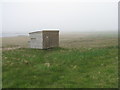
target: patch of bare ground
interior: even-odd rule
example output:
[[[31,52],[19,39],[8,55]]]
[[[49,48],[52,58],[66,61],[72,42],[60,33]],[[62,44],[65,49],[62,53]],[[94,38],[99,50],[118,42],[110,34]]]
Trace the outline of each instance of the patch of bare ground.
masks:
[[[9,47],[7,48],[2,48],[0,49],[4,51],[11,50],[20,49],[22,47]]]

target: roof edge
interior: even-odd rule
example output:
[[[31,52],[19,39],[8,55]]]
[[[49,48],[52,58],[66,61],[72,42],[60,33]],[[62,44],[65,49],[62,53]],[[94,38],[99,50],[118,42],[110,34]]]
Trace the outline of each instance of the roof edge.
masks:
[[[36,33],[47,32],[59,32],[59,30],[44,30],[40,31],[31,32],[28,34]]]

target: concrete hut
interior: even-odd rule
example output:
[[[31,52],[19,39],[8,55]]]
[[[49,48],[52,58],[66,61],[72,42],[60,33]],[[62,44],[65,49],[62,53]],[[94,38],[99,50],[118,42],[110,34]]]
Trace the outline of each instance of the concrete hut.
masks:
[[[59,45],[59,29],[43,29],[45,30],[33,32],[29,33],[30,39],[30,48],[42,49],[46,49],[56,47],[60,46]]]

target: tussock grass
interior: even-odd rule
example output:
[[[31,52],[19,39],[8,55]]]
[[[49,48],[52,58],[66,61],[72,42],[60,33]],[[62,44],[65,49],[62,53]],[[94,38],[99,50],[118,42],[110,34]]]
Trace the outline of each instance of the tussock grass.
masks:
[[[7,50],[3,50],[2,54],[3,70],[3,88],[117,88],[118,86],[118,39],[116,34],[110,33],[72,33],[70,34],[64,34],[60,35],[60,47],[62,48],[56,48],[45,50],[32,49],[28,48],[28,44],[29,38],[24,36],[24,37],[18,36],[20,37],[10,37],[2,38],[2,48],[21,47],[23,48]]]
[[[2,54],[3,60],[3,88],[53,88],[116,88],[118,84],[118,68],[118,50],[117,46],[109,46],[111,47],[97,48],[81,48],[77,49],[61,48],[57,48],[46,50],[28,49],[23,48],[15,50],[5,51],[3,51],[3,56]]]

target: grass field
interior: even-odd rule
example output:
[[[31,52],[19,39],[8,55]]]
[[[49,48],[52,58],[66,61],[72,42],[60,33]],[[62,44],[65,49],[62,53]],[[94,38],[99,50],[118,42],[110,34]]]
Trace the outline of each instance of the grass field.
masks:
[[[68,34],[70,35],[61,35],[60,38],[60,48],[56,48],[47,50],[41,50],[25,48],[22,48],[14,50],[3,50],[2,58],[3,62],[3,88],[114,88],[118,87],[118,53],[117,36],[112,34],[107,35],[103,34],[96,34],[92,35],[86,34],[82,35],[76,34],[73,38],[73,34]],[[12,46],[16,45],[12,43],[11,46],[8,42],[5,42],[5,38],[3,41],[3,47],[6,47]],[[21,47],[23,46],[27,47],[25,46],[25,42],[27,42],[28,38],[27,40],[21,43]],[[15,44],[17,42],[17,38],[16,37],[16,41]],[[5,45],[5,43],[8,43],[6,46]],[[20,45],[19,43],[16,44]]]

